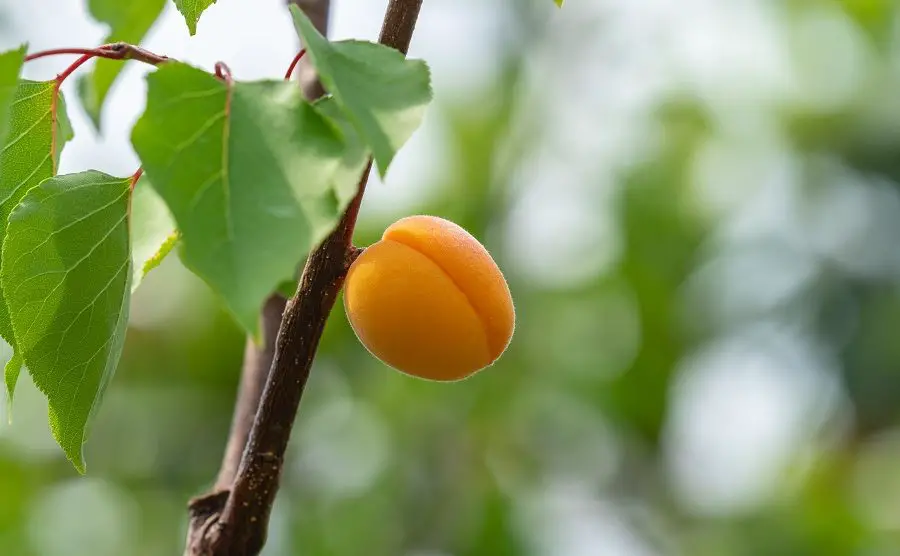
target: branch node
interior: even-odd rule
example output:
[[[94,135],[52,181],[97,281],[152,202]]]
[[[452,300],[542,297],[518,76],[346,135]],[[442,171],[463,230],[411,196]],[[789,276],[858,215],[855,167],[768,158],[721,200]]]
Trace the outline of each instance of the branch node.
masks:
[[[215,76],[225,82],[229,86],[233,85],[233,78],[232,73],[229,67],[225,62],[219,61],[214,65]]]

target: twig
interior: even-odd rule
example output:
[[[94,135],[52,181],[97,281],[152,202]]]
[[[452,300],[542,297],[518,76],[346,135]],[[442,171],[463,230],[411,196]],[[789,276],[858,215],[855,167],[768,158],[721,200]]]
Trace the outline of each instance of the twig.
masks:
[[[103,46],[108,50],[111,55],[105,55],[101,57],[112,59],[131,60],[142,62],[151,65],[158,65],[169,60],[168,56],[159,55],[151,52],[141,47],[122,42],[118,42]]]
[[[153,65],[158,65],[170,59],[165,56],[159,55],[137,46],[122,42],[116,42],[89,49],[85,48],[61,48],[42,51],[30,54],[25,57],[25,62],[51,56],[75,54],[85,56],[89,59],[97,57],[115,60],[134,60]]]
[[[326,322],[345,278],[348,262],[359,253],[351,241],[371,164],[371,160],[360,179],[358,191],[337,227],[308,258],[296,294],[286,305],[277,340],[274,360],[267,379],[237,475],[230,491],[222,493],[211,502],[225,505],[220,516],[211,511],[205,522],[196,524],[198,535],[188,547],[190,556],[250,556],[258,554],[265,542],[271,509],[279,486],[285,451],[318,344]],[[390,0],[380,38],[381,43],[407,53],[423,0]],[[191,513],[203,509],[194,505]]]

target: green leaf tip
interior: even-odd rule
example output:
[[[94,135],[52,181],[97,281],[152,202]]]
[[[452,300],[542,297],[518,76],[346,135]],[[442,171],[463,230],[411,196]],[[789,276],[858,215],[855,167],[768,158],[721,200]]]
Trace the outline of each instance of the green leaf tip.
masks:
[[[397,152],[419,127],[432,97],[430,69],[424,61],[408,59],[400,52],[384,45],[354,40],[331,42],[319,33],[307,16],[296,5],[290,5],[294,26],[324,87],[338,103],[358,133],[373,152],[380,175],[384,177]]]
[[[38,389],[47,397],[51,432],[69,460],[81,474],[85,471],[83,448],[91,422],[116,369],[123,346],[130,299],[131,262],[127,219],[131,178],[118,178],[94,171],[48,178],[29,190],[9,217],[0,266],[0,275],[15,337],[17,351]]]
[[[179,250],[183,263],[210,286],[240,325],[254,338],[259,338],[259,314],[266,298],[285,280],[290,279],[306,255],[333,230],[353,196],[368,155],[349,127],[329,116],[320,106],[307,103],[296,84],[283,81],[234,82],[230,86],[206,71],[178,62],[169,62],[147,76],[148,92],[146,109],[132,131],[132,142],[152,187],[167,206],[180,233]]]
[[[217,1],[215,0],[174,0],[175,5],[184,18],[191,36],[196,35],[197,25],[200,17],[204,11]]]
[[[22,367],[22,361],[19,353],[14,352],[10,358],[6,363],[4,367],[4,379],[6,387],[7,399],[7,406],[8,420],[11,425],[13,418],[12,409],[15,389]],[[13,348],[9,346],[10,351]]]
[[[556,5],[561,8],[562,6],[563,8],[564,1],[565,0],[554,0]]]

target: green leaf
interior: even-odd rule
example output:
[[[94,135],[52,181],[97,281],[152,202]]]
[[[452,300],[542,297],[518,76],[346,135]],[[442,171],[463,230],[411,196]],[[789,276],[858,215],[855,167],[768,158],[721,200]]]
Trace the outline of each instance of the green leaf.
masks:
[[[88,8],[95,19],[109,25],[110,31],[103,43],[121,41],[138,45],[162,12],[167,0],[88,0]],[[77,79],[78,93],[86,111],[96,128],[100,130],[102,108],[107,95],[124,67],[125,62],[98,58],[92,72]]]
[[[0,246],[7,234],[7,220],[11,212],[30,189],[55,174],[55,167],[64,144],[74,136],[66,114],[65,102],[62,94],[56,91],[55,81],[40,82],[23,80],[17,86],[9,112],[9,124],[0,155]],[[0,287],[0,336],[16,350],[17,350],[8,308],[2,287]],[[8,365],[5,373],[8,395],[12,395],[19,370],[14,370]],[[54,135],[52,107],[54,97],[59,94],[56,110],[56,131]]]
[[[135,185],[132,197],[130,222],[133,269],[132,291],[136,290],[146,274],[161,263],[177,242],[174,221],[163,200],[149,183],[146,177],[142,177]]]
[[[429,68],[422,60],[407,60],[402,53],[386,46],[368,42],[350,41],[330,42],[318,32],[306,15],[295,5],[290,5],[295,27],[324,87],[347,113],[351,122],[374,154],[382,179],[396,153],[420,125],[426,109],[432,98]]]
[[[554,0],[557,6],[561,8],[563,6],[564,0]]]
[[[5,140],[9,127],[11,112],[10,107],[19,84],[19,77],[27,47],[23,46],[18,49],[0,53],[0,141],[5,145]],[[21,360],[17,353],[13,353],[12,357],[7,361],[4,367],[4,380],[6,387],[8,402],[7,406],[10,419],[11,419],[12,404],[15,386],[21,369]]]
[[[5,139],[8,128],[10,117],[10,106],[13,100],[19,81],[19,77],[24,60],[27,47],[23,46],[17,49],[0,53],[0,139]]]
[[[176,6],[183,15],[189,30],[191,36],[195,35],[197,23],[202,13],[209,7],[217,1],[215,0],[174,0]]]
[[[36,385],[48,397],[50,426],[55,438],[78,471],[83,473],[85,469],[82,451],[88,427],[114,373],[121,353],[128,316],[131,278],[128,221],[130,178],[117,178],[95,171],[49,178],[29,191],[9,217],[7,238],[4,244],[0,275],[9,307],[18,350]]]
[[[305,101],[297,85],[282,81],[227,84],[208,73],[184,64],[170,61],[149,75],[147,109],[135,126],[131,139],[151,183],[166,203],[181,234],[181,257],[186,266],[206,281],[222,299],[241,325],[258,339],[259,313],[266,297],[283,281],[291,278],[299,262],[335,227],[340,215],[353,196],[368,156],[358,139],[343,132],[353,128],[323,115],[330,103],[314,106]]]

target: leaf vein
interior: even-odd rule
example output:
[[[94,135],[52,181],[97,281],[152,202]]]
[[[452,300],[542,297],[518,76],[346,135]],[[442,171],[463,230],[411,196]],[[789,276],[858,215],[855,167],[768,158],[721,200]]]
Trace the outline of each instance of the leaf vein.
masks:
[[[44,240],[39,243],[33,248],[27,252],[22,254],[12,262],[14,268],[23,258],[31,255],[48,243],[58,234],[92,217],[119,202],[122,198],[129,193],[126,189],[121,195],[104,205],[93,210],[65,225],[55,229],[48,234]],[[113,228],[117,227],[128,214],[114,224]],[[84,259],[79,259],[72,268],[81,263]],[[45,199],[45,202],[53,197],[59,195],[55,194]],[[13,293],[14,296],[22,284],[20,284]],[[108,235],[100,239],[101,244]],[[85,256],[89,256],[93,251],[93,249]],[[98,183],[90,185],[101,185]],[[41,275],[37,275],[33,277],[38,277]]]
[[[35,318],[29,326],[22,338],[23,340],[28,337],[34,324],[41,315],[47,302],[57,290],[65,281],[65,277],[73,270],[79,266],[93,254],[99,246],[103,244],[122,223],[127,217],[127,213],[115,223],[105,235],[82,257],[72,266],[65,270],[63,278],[59,282],[48,294],[43,300],[40,307],[36,313]],[[21,316],[21,311],[18,312]]]
[[[62,345],[65,341],[65,339],[71,329],[85,311],[90,307],[93,312],[94,306],[101,296],[107,293],[110,286],[128,265],[127,257],[125,261],[108,282],[103,286],[99,292],[71,321],[64,331],[58,345]],[[74,366],[63,375],[54,390],[54,397],[58,395],[61,385],[71,372],[79,366],[85,365],[85,370],[76,388],[76,396],[78,389],[83,382],[87,367],[92,360],[108,345],[114,335],[110,335],[101,347],[86,361],[82,364]],[[74,395],[69,404],[69,412],[67,412],[67,421],[74,399]],[[59,350],[57,350],[57,363],[59,356]]]
[[[50,153],[48,152],[42,160],[38,164],[31,173],[27,176],[17,185],[10,192],[0,203],[0,206],[5,205],[7,201],[15,196],[17,192],[36,175],[50,158]]]

